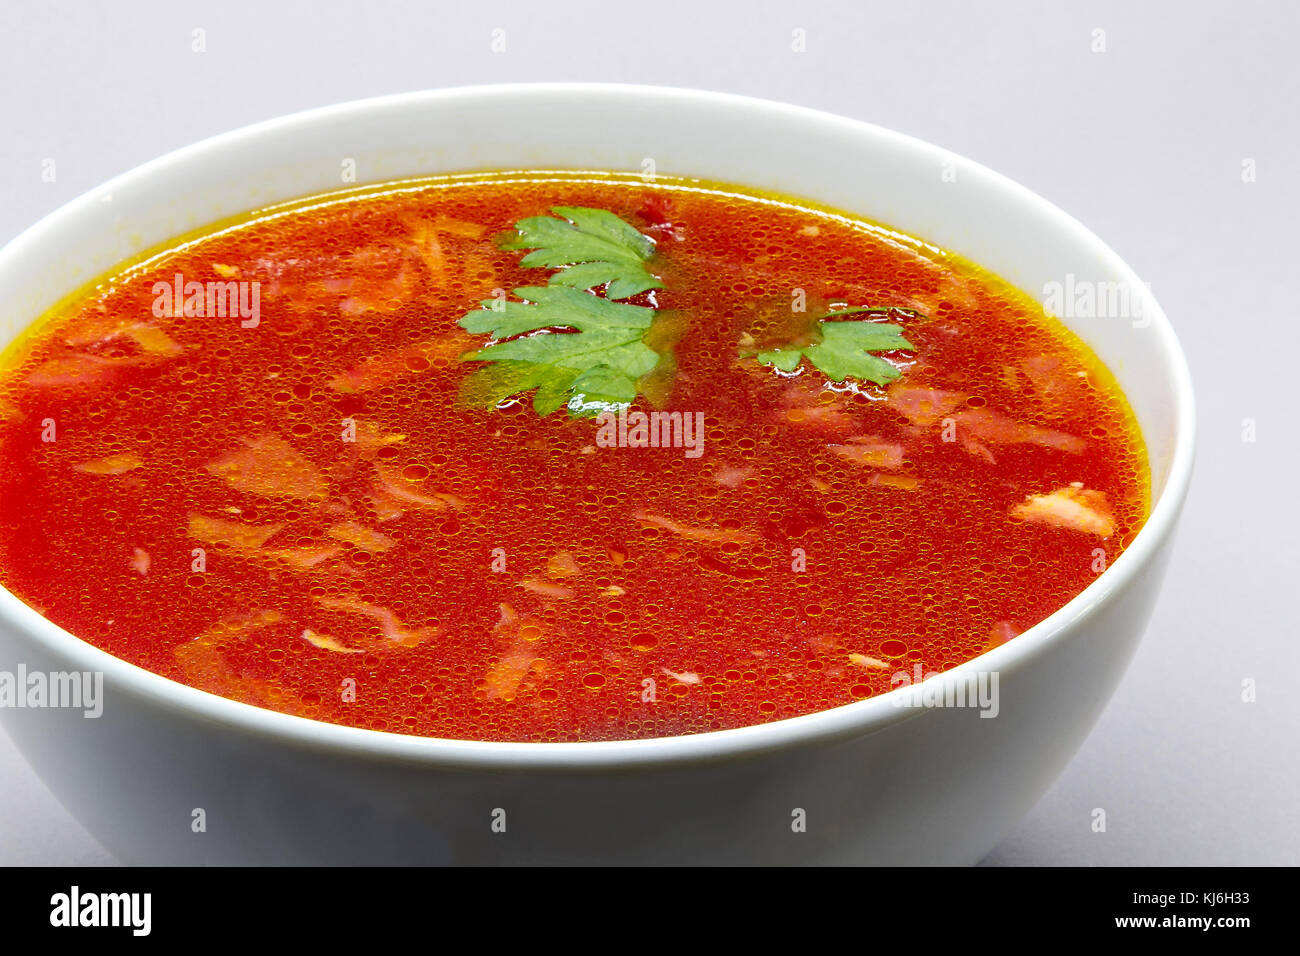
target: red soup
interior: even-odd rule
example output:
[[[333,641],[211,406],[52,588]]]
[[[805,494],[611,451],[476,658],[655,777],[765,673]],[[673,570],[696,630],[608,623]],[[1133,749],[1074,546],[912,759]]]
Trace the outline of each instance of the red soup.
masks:
[[[408,181],[280,206],[188,236],[114,272],[57,307],[7,352],[0,373],[0,583],[76,637],[155,673],[241,702],[331,722],[410,734],[479,740],[566,741],[654,737],[739,727],[841,706],[968,660],[1039,622],[1078,594],[1126,547],[1148,514],[1146,450],[1124,398],[1100,361],[1031,299],[967,262],[895,231],[777,196],[697,181],[536,172]]]

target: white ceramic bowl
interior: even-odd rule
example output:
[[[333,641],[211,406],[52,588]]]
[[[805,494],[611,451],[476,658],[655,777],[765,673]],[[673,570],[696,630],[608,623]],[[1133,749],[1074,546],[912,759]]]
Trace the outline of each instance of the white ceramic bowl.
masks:
[[[1116,317],[1066,320],[1116,373],[1141,423],[1152,465],[1153,514],[1130,547],[1076,599],[1019,638],[947,673],[957,680],[982,670],[999,673],[999,715],[985,720],[977,709],[896,707],[901,690],[823,712],[738,730],[631,742],[520,744],[423,739],[326,724],[244,705],[169,681],[87,645],[0,590],[0,670],[103,671],[106,691],[103,717],[87,720],[76,710],[0,709],[7,730],[51,790],[106,847],[125,861],[142,863],[821,862],[825,863],[976,862],[1037,800],[1078,748],[1117,685],[1148,619],[1164,570],[1193,460],[1193,397],[1185,360],[1163,313],[1120,258],[1082,225],[1035,195],[985,168],[903,135],[821,112],[735,96],[676,89],[610,85],[544,84],[455,89],[395,96],[320,109],[248,127],[172,153],[115,179],[48,216],[0,251],[0,342],[8,342],[53,302],[139,250],[223,216],[339,186],[341,162],[354,158],[360,183],[442,172],[518,168],[640,169],[651,157],[660,171],[780,191],[886,223],[985,265],[1032,294],[1067,277],[1136,288],[1142,322]],[[191,828],[195,808],[205,811],[206,833]],[[40,507],[38,502],[6,502],[5,510]],[[807,831],[791,826],[801,808]],[[505,833],[492,827],[505,810]]]

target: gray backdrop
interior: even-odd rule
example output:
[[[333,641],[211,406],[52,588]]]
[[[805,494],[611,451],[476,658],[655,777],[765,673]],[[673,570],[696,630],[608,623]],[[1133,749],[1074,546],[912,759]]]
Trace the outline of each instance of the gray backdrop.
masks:
[[[310,107],[392,92],[489,82],[567,80],[642,82],[744,93],[834,111],[913,134],[1002,171],[1074,214],[1111,244],[1151,286],[1179,331],[1196,381],[1200,420],[1198,469],[1166,587],[1146,640],[1105,716],[1061,779],[986,862],[993,864],[1296,864],[1300,856],[1298,740],[1297,665],[1297,510],[1281,477],[1299,464],[1290,398],[1300,392],[1295,272],[1300,258],[1300,128],[1299,4],[1248,0],[1225,3],[872,2],[575,2],[447,3],[443,2],[138,2],[7,4],[0,10],[0,242],[87,188],[159,154],[230,128]],[[0,864],[110,864],[112,858],[62,809],[0,733]],[[1090,811],[1106,808],[1109,832],[1092,833]],[[42,182],[42,160],[56,159],[57,181]],[[1257,702],[1240,700],[1246,677],[1257,681]],[[490,49],[493,28],[506,30],[506,52]],[[806,30],[806,53],[791,51],[794,29]],[[192,52],[193,29],[205,30],[206,53]],[[1243,441],[1244,419],[1255,421],[1257,439]],[[1254,160],[1255,182],[1242,181],[1245,160]]]

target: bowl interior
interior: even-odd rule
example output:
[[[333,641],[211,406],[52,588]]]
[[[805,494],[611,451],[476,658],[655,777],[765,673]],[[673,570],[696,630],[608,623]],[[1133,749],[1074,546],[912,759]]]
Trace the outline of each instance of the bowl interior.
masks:
[[[173,236],[252,208],[346,186],[342,170],[353,165],[358,184],[443,172],[528,168],[642,170],[719,180],[785,193],[873,219],[965,256],[1042,300],[1045,289],[1060,288],[1066,309],[1056,309],[1117,376],[1142,426],[1151,459],[1154,502],[1165,485],[1174,455],[1178,414],[1178,353],[1156,302],[1118,257],[1099,255],[1096,240],[1072,219],[993,172],[910,138],[826,114],[743,98],[642,87],[545,85],[475,88],[347,104],[237,131],[155,161],[73,202],[76,214],[44,221],[0,254],[0,343],[8,342],[48,306],[117,263]]]

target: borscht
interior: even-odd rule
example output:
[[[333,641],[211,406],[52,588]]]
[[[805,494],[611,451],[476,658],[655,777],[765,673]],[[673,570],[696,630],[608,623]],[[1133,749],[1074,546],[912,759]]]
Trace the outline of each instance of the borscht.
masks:
[[[1142,436],[1118,384],[1087,346],[1031,297],[971,262],[892,228],[784,196],[709,181],[590,172],[516,171],[407,180],[309,197],[208,226],[122,265],[38,318],[0,359],[0,584],[72,635],[153,673],[236,701],[337,724],[424,736],[487,741],[587,741],[659,737],[741,727],[843,706],[972,659],[1040,622],[1083,591],[1130,543],[1149,513],[1149,476]]]

